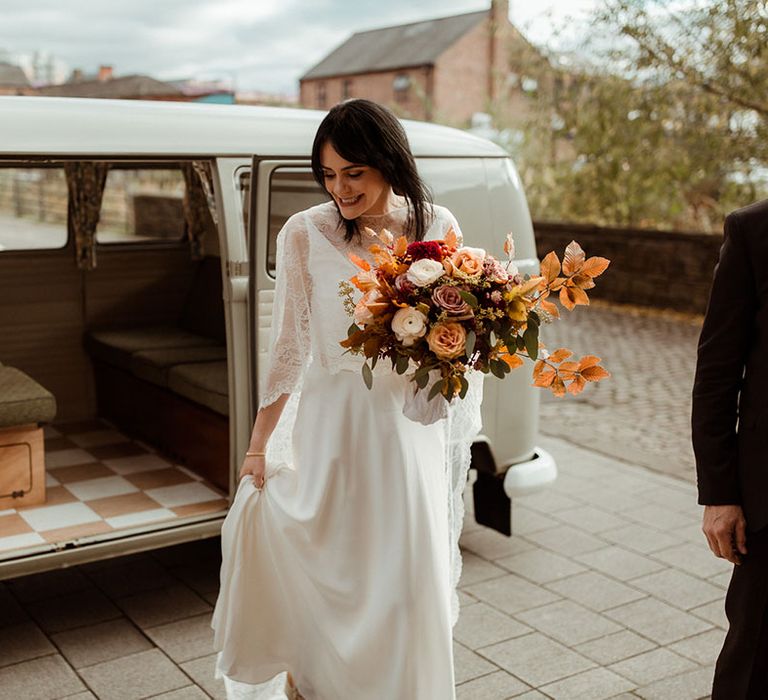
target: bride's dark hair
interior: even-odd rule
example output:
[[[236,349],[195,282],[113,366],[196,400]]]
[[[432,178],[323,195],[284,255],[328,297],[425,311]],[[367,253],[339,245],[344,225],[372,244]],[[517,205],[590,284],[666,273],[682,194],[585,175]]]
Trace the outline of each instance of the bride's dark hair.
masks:
[[[313,143],[311,165],[315,180],[325,190],[325,185],[321,160],[321,152],[324,145],[328,142],[341,157],[352,163],[366,165],[378,169],[395,194],[403,196],[409,206],[409,213],[406,225],[407,231],[413,234],[414,240],[423,240],[428,227],[432,201],[431,193],[420,177],[403,128],[397,118],[390,110],[370,100],[355,98],[338,104],[331,109],[320,124]],[[334,203],[346,230],[345,240],[350,241],[359,231],[356,220],[344,219],[334,198]]]

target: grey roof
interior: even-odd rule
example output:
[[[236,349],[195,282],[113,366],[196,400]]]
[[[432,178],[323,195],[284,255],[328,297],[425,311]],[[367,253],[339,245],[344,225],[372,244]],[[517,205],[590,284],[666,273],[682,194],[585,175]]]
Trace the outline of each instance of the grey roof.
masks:
[[[362,73],[433,64],[438,57],[461,37],[490,15],[488,10],[355,33],[302,76],[301,80]]]
[[[30,87],[29,81],[22,69],[19,66],[5,62],[0,62],[0,86],[7,87]]]
[[[181,90],[174,86],[143,75],[130,75],[101,81],[95,80],[76,81],[42,87],[38,89],[38,94],[49,96],[112,98],[134,98],[160,96],[183,96]]]

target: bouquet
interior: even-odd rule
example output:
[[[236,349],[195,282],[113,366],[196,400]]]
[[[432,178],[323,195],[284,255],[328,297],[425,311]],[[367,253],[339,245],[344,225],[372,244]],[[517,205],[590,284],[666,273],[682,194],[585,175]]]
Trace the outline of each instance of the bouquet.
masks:
[[[360,271],[339,287],[347,313],[353,318],[347,338],[339,342],[350,353],[365,356],[361,374],[369,390],[373,384],[373,369],[379,360],[388,359],[399,375],[414,369],[411,377],[417,392],[426,390],[430,401],[439,395],[448,402],[466,395],[469,385],[465,375],[471,368],[501,378],[524,364],[524,357],[534,361],[533,385],[549,389],[556,396],[580,393],[587,384],[610,376],[593,354],[574,361],[572,351],[562,347],[549,354],[539,340],[539,326],[559,317],[558,307],[547,298],[556,293],[562,306],[569,310],[590,303],[586,292],[609,265],[607,258],[587,257],[575,240],[567,246],[562,263],[553,251],[542,260],[539,276],[520,275],[514,263],[514,245],[511,233],[505,240],[506,265],[480,248],[460,246],[452,228],[442,240],[408,242],[404,235],[397,238],[385,228],[379,233],[366,229],[378,241],[369,247],[375,265],[351,253],[350,258]],[[353,299],[355,287],[363,294],[358,302]]]

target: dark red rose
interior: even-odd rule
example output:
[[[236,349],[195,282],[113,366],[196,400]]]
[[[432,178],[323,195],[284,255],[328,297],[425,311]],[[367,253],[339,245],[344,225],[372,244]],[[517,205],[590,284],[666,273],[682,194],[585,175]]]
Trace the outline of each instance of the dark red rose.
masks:
[[[439,262],[443,260],[442,246],[436,241],[417,241],[409,244],[407,248],[407,253],[413,261],[421,259],[431,259]]]

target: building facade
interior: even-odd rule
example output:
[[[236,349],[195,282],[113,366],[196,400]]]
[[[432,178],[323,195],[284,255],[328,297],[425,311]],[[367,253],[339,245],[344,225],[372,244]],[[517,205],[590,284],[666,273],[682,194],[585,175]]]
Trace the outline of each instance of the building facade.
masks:
[[[488,111],[495,100],[507,96],[510,47],[515,42],[527,42],[508,19],[509,7],[508,0],[493,0],[488,10],[355,33],[300,78],[300,105],[323,110],[350,97],[364,97],[386,105],[401,116],[462,126],[468,125],[473,114]]]

